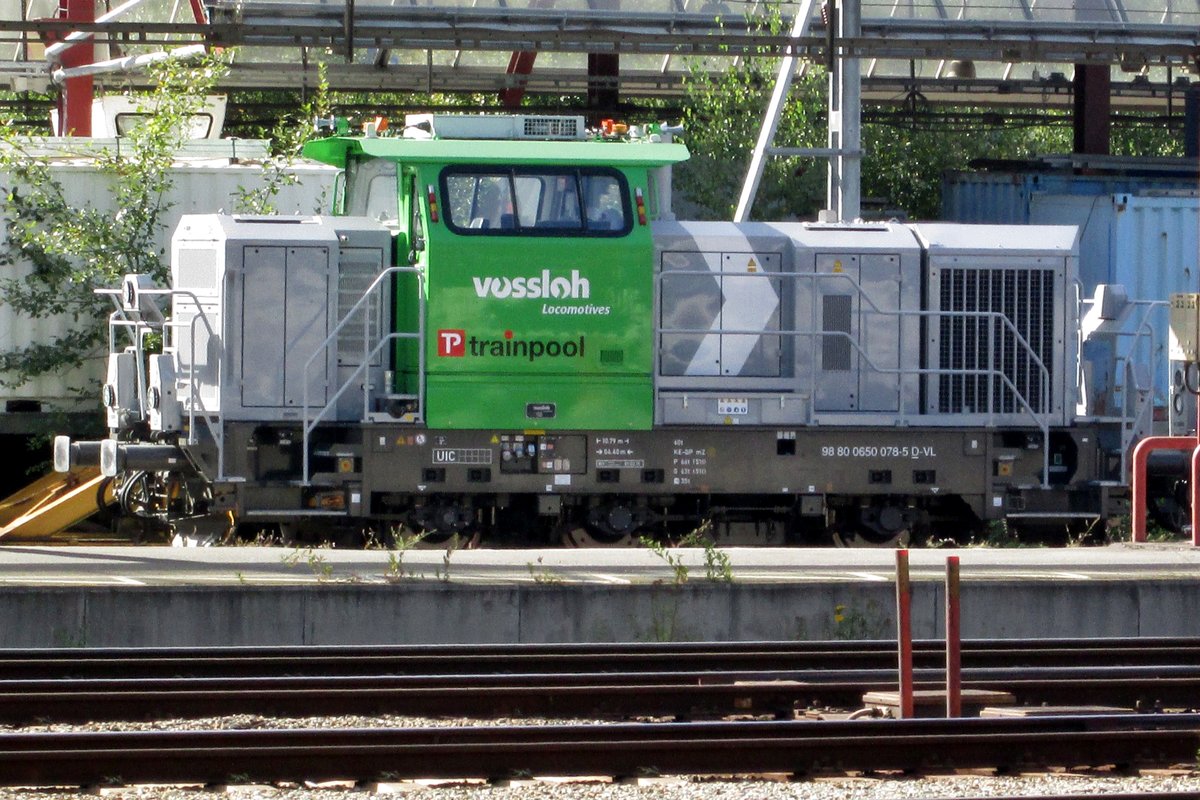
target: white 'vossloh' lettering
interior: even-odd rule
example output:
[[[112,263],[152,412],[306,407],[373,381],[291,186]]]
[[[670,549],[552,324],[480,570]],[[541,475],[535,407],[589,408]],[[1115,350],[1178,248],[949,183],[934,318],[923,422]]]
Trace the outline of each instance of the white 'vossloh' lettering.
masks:
[[[581,276],[578,270],[572,270],[569,277],[553,276],[550,270],[546,269],[536,276],[521,276],[512,278],[487,276],[483,277],[474,276],[472,279],[476,293],[479,298],[490,296],[499,299],[588,299],[590,295],[590,281]]]

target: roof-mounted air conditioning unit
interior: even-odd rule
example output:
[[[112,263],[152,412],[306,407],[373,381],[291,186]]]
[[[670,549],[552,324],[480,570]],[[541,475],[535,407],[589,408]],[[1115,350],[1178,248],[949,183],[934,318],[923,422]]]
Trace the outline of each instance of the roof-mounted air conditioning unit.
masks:
[[[455,115],[423,113],[406,115],[404,137],[415,138],[516,140],[583,140],[587,136],[584,116],[521,115]]]

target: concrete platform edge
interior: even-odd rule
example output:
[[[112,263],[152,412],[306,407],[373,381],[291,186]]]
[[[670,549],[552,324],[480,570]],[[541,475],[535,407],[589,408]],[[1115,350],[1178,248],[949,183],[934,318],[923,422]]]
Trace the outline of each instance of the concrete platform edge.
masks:
[[[736,640],[880,639],[894,637],[894,587],[888,582],[806,582],[802,583],[690,583],[683,585],[494,585],[408,582],[394,585],[330,584],[286,586],[13,587],[0,589],[0,647],[406,644],[433,643]],[[966,638],[1110,637],[1200,636],[1200,580],[1061,582],[990,581],[962,585],[962,630]],[[937,582],[914,583],[914,635],[920,638],[940,637],[943,630],[943,586]]]

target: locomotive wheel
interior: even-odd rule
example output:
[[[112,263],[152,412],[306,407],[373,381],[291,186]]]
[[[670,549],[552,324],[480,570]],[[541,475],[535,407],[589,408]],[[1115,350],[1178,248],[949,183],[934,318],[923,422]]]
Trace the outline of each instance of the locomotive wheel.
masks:
[[[899,548],[908,546],[911,537],[908,530],[896,531],[893,537],[883,537],[872,531],[867,535],[860,531],[836,531],[832,533],[832,541],[836,547],[845,548]]]
[[[638,543],[630,532],[620,536],[608,536],[600,535],[581,526],[565,525],[560,528],[559,539],[563,546],[579,548],[623,548],[636,547]]]

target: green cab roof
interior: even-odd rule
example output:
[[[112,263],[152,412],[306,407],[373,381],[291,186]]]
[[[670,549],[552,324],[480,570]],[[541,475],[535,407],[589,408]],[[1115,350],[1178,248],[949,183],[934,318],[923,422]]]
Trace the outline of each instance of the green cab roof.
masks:
[[[482,164],[601,165],[619,167],[657,167],[681,162],[690,157],[686,147],[676,143],[580,141],[426,139],[345,137],[331,137],[308,142],[302,150],[305,157],[341,168],[353,157],[381,158],[409,163],[469,163]]]

